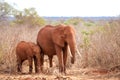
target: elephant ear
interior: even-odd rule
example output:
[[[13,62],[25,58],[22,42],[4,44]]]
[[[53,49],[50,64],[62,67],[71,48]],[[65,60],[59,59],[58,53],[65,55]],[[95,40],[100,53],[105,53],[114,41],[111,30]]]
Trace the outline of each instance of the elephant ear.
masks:
[[[62,27],[58,26],[60,27],[56,27],[53,31],[52,34],[52,38],[54,43],[61,47],[64,47],[65,39],[64,31],[64,27],[60,26]]]

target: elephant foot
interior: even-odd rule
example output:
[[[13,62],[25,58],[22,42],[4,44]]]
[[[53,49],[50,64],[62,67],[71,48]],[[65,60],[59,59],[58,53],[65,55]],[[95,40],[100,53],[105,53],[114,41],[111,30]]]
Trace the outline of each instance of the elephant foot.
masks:
[[[40,68],[40,70],[35,71],[35,73],[42,73],[43,72]]]
[[[17,74],[22,74],[22,73],[21,69],[18,69],[17,72]]]
[[[40,67],[38,71],[40,71],[37,73],[44,73],[43,69],[43,65],[42,67]]]
[[[21,75],[23,73],[21,72],[17,72],[17,74]]]
[[[67,74],[63,72],[58,72],[60,73],[56,76],[65,76]]]
[[[27,73],[29,74],[33,73],[31,72]]]
[[[66,72],[63,71],[58,73],[62,74],[60,75],[66,75]]]
[[[64,67],[60,67],[62,68],[59,68],[59,73],[63,74],[61,75],[66,75],[66,69]]]
[[[30,70],[28,74],[31,74],[33,72],[31,71]]]

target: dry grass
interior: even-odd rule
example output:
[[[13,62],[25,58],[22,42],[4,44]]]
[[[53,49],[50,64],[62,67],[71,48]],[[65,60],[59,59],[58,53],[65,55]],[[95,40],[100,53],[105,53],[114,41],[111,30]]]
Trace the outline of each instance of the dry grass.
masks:
[[[120,65],[120,25],[119,21],[114,21],[110,22],[106,22],[103,24],[104,23],[99,23],[100,25],[90,27],[86,27],[82,25],[82,26],[77,26],[77,28],[79,27],[79,29],[77,29],[77,44],[78,43],[77,45],[82,55],[82,56],[81,60],[80,57],[77,56],[79,60],[76,61],[80,63],[76,64],[80,66],[77,67],[92,67],[106,69],[111,69],[109,68],[113,67],[117,65]],[[81,33],[79,33],[83,31],[84,29],[87,32],[91,32],[91,33],[87,35],[88,43],[86,47],[84,44],[84,40],[85,36]],[[80,30],[82,31],[78,31],[78,30]]]

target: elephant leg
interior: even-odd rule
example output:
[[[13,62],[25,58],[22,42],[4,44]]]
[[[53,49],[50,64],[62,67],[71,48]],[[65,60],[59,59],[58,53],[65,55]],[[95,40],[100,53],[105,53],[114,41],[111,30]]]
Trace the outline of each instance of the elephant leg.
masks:
[[[34,61],[35,73],[39,72],[38,71],[38,67],[36,66],[38,66],[37,61],[37,59],[35,55],[34,57]]]
[[[64,68],[63,70],[63,61],[62,50],[59,46],[55,45],[57,57],[58,57],[59,65],[59,72],[63,72]]]
[[[43,65],[44,61],[44,56],[43,52],[40,56],[41,65]]]
[[[28,58],[29,64],[29,73],[32,73],[32,68],[33,70],[32,63],[32,58],[30,58],[32,57]]]
[[[40,67],[42,67],[40,59],[40,54],[36,54],[34,57],[34,59],[35,71],[36,73],[40,72],[40,69],[42,72],[42,68]]]
[[[51,68],[53,66],[52,63],[53,56],[49,56],[49,64]]]
[[[21,69],[22,66],[21,63],[18,63],[17,66],[17,71],[19,72],[23,71]]]
[[[43,68],[44,60],[44,54],[42,52],[40,55],[40,63],[41,69],[43,72]]]
[[[22,61],[21,60],[17,60],[17,71],[20,72],[22,71]]]
[[[68,51],[67,48],[68,47],[67,44],[63,50],[63,57],[64,69],[64,73],[66,73],[66,68],[67,56]]]

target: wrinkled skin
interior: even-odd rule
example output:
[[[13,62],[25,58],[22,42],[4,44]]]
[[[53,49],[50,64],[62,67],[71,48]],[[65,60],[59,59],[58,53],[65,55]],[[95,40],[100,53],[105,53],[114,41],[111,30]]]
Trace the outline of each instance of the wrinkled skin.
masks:
[[[30,61],[29,62],[29,73],[32,73],[33,66],[32,65],[33,60],[34,60],[35,70],[36,73],[38,73],[41,69],[40,65],[41,67],[40,59],[40,54],[41,50],[40,50],[39,46],[38,46],[35,44],[31,42],[28,42],[22,41],[20,42],[19,42],[16,48],[17,63],[17,71],[20,72],[22,71],[22,63],[26,60]]]
[[[66,73],[66,67],[67,55],[68,51],[68,47],[69,45],[72,56],[71,59],[71,63],[74,63],[75,59],[76,46],[75,33],[74,29],[70,26],[59,25],[55,26],[50,25],[46,25],[45,27],[41,29],[38,33],[37,39],[37,43],[40,47],[42,51],[41,54],[41,62],[43,63],[41,63],[43,66],[44,59],[44,55],[48,55],[49,59],[50,67],[52,67],[52,60],[54,55],[57,55],[59,63],[59,71],[62,73]]]

